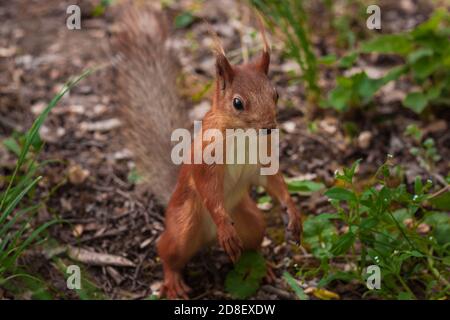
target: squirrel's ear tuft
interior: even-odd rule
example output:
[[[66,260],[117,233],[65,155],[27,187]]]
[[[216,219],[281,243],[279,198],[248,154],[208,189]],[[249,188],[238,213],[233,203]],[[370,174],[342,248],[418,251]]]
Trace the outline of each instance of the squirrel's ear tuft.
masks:
[[[263,51],[261,57],[257,60],[255,64],[257,68],[266,74],[268,74],[269,67],[270,61],[270,46],[268,40],[266,36],[264,24],[263,19],[260,13],[256,11],[257,20],[263,42]]]
[[[216,72],[217,80],[219,84],[221,90],[223,90],[229,86],[230,86],[233,80],[234,76],[234,71],[231,65],[228,60],[225,56],[224,54],[216,54]]]
[[[267,51],[263,51],[261,57],[255,62],[255,66],[262,72],[266,74],[268,74],[270,61],[270,53]]]
[[[219,85],[221,90],[223,90],[230,85],[234,77],[234,73],[233,69],[225,55],[225,52],[223,48],[219,37],[216,32],[214,32],[210,24],[205,20],[205,23],[209,34],[212,38],[212,50],[216,57],[216,74]]]

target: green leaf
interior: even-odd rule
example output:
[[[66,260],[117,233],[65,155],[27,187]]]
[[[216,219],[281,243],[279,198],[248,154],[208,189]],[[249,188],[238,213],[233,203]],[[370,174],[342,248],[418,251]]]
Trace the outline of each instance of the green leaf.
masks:
[[[439,97],[441,94],[443,87],[444,89],[445,84],[443,81],[439,83],[428,89],[426,93],[426,96],[428,100],[433,100],[439,98]]]
[[[409,124],[405,130],[404,134],[407,136],[411,136],[412,137],[418,142],[420,142],[422,139],[423,133],[419,127],[415,124]]]
[[[191,12],[187,11],[185,12],[183,12],[175,17],[174,23],[176,28],[180,29],[185,28],[192,24],[195,19]]]
[[[435,208],[441,210],[446,210],[450,211],[450,192],[446,192],[442,194],[429,200],[429,201],[433,206]]]
[[[370,101],[373,96],[383,85],[383,80],[381,79],[375,79],[369,78],[365,72],[364,71],[355,83],[355,87],[358,94],[364,104],[365,104]]]
[[[439,26],[439,25],[445,17],[448,17],[448,12],[444,9],[443,8],[435,11],[431,18],[421,24],[414,30],[412,32],[413,37],[417,39],[432,32],[437,30]]]
[[[333,200],[352,201],[356,200],[356,196],[353,192],[343,188],[339,187],[331,187],[326,193],[325,191],[325,195],[329,198]]]
[[[438,243],[442,245],[448,245],[450,242],[450,217],[448,213],[440,212],[433,212],[428,214],[424,220],[424,222],[428,224],[433,227],[433,233]],[[450,197],[448,192],[446,198]],[[447,201],[447,205],[449,204]],[[445,210],[448,211],[450,210]]]
[[[412,48],[412,42],[407,34],[397,34],[393,35],[383,35],[376,38],[363,43],[361,50],[364,53],[370,53],[374,52],[381,53],[392,53],[397,54],[404,55],[410,52]]]
[[[397,297],[397,300],[414,300],[414,299],[413,295],[409,292],[400,292]]]
[[[288,189],[290,193],[303,193],[310,194],[317,191],[322,190],[325,186],[323,183],[311,181],[303,180],[288,180],[287,183]]]
[[[338,218],[338,214],[321,214],[316,216],[308,216],[304,223],[303,229],[304,229],[303,239],[306,245],[308,245],[312,250],[312,254],[316,257],[320,259],[327,257],[332,257],[329,251],[331,248],[331,243],[333,238],[337,233],[335,226],[329,220]]]
[[[128,182],[129,182],[133,184],[137,184],[143,180],[143,178],[138,172],[136,168],[132,168],[129,173],[127,177]]]
[[[427,97],[422,93],[420,92],[410,92],[406,97],[403,102],[404,106],[405,106],[411,109],[416,113],[420,113],[424,110],[428,103]]]
[[[328,101],[331,106],[335,109],[339,111],[344,111],[348,109],[352,95],[352,91],[348,89],[340,86],[338,86],[332,90],[328,95]]]
[[[229,272],[226,278],[225,285],[226,289],[234,298],[245,299],[256,293],[262,280],[266,274],[266,263],[263,257],[258,252],[252,251],[244,252],[239,260],[235,265],[233,270]]]
[[[418,176],[415,178],[414,189],[415,194],[419,195],[422,194],[423,186],[422,181],[420,176]]]
[[[407,58],[407,61],[411,64],[415,63],[418,60],[424,57],[427,57],[433,55],[433,50],[429,48],[421,48],[410,53]]]
[[[354,64],[357,59],[358,55],[357,52],[353,52],[349,54],[341,58],[341,59],[339,62],[339,67],[344,68],[349,68]]]
[[[445,265],[450,266],[450,256],[446,256],[445,258],[444,256],[443,262]]]
[[[331,253],[335,256],[338,256],[343,254],[347,252],[354,242],[356,237],[354,236],[356,235],[351,232],[349,232],[345,234],[339,237],[339,238],[333,245],[331,249]]]
[[[298,284],[291,274],[287,272],[283,272],[283,277],[288,284],[293,290],[297,296],[300,300],[309,300],[309,298],[304,291]]]
[[[31,183],[25,188],[13,199],[7,205],[4,212],[1,214],[0,219],[0,224],[4,222],[8,216],[15,208],[24,196],[43,178],[40,176],[36,178],[35,178],[32,183]]]
[[[323,56],[318,59],[318,62],[321,64],[327,65],[331,65],[335,63],[337,60],[337,59],[336,55],[332,54],[324,56]]]
[[[441,60],[433,56],[424,56],[413,63],[411,66],[414,76],[418,79],[424,79],[428,77],[441,67],[442,67],[442,63]]]
[[[384,85],[391,81],[396,80],[402,75],[407,73],[408,71],[408,67],[404,65],[400,66],[398,66],[393,68],[382,78],[381,79],[382,84]]]
[[[93,8],[95,9],[92,10],[92,15],[95,17],[102,16],[105,12],[108,6],[110,6],[113,2],[113,0],[101,0],[99,4]]]
[[[337,271],[337,272],[330,274],[319,281],[318,286],[320,288],[325,286],[329,283],[335,280],[343,280],[341,281],[349,282],[355,279],[355,275],[353,273],[349,272]]]
[[[105,13],[106,9],[106,7],[101,4],[100,4],[96,6],[95,6],[92,11],[92,13],[91,11],[92,16],[97,17],[101,16]]]
[[[424,255],[418,251],[417,250],[414,250],[410,251],[406,251],[402,252],[399,256],[400,261],[403,261],[411,257],[420,258],[424,257]]]
[[[21,151],[20,145],[17,142],[13,137],[11,137],[4,140],[3,139],[3,144],[8,150],[12,152],[16,155],[19,156]]]
[[[270,203],[271,201],[271,197],[267,195],[264,196],[260,197],[259,197],[257,201],[258,204],[263,204]]]
[[[374,217],[369,217],[371,218],[366,218],[362,219],[360,226],[361,229],[370,229],[374,227],[378,224],[378,219],[377,219]]]

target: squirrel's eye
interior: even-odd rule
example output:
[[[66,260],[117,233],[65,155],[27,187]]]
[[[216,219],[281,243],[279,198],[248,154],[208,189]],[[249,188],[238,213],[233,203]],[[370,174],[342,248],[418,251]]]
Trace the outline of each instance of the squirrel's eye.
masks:
[[[278,91],[275,91],[275,101],[278,101],[279,97]]]
[[[234,98],[233,101],[233,107],[237,110],[243,110],[244,108],[243,102],[238,98]]]

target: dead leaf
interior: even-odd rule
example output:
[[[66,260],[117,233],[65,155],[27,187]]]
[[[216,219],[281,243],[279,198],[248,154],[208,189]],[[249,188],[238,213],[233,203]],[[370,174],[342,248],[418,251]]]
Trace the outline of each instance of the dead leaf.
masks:
[[[109,266],[107,265],[122,267],[135,267],[134,263],[128,259],[120,256],[102,253],[99,253],[80,248],[69,246],[68,249],[68,256],[72,259],[89,265],[104,266]]]
[[[133,154],[130,150],[125,148],[125,149],[120,150],[115,152],[112,157],[113,157],[114,160],[124,160],[131,159],[133,155]]]
[[[438,133],[436,132],[446,131],[448,126],[447,121],[443,120],[439,120],[431,123],[423,129],[423,134],[426,135],[430,133]]]
[[[72,184],[77,185],[82,184],[90,174],[89,170],[85,169],[83,169],[80,165],[74,164],[76,165],[71,166],[68,171],[69,180]]]
[[[338,124],[336,119],[328,117],[324,119],[319,122],[319,127],[325,132],[331,135],[335,134],[336,133],[338,128],[337,127]]]
[[[313,295],[318,298],[322,300],[340,299],[340,297],[337,293],[321,288],[315,288],[313,291]]]
[[[48,105],[44,102],[37,102],[31,106],[31,110],[34,115],[38,115],[42,113],[46,107]]]
[[[362,131],[358,137],[358,146],[362,149],[366,149],[370,146],[372,139],[372,133],[369,131]]]
[[[74,236],[74,237],[79,238],[83,233],[84,229],[83,225],[79,224],[78,224],[76,225],[75,225],[72,231],[72,232]]]
[[[119,119],[115,118],[94,122],[82,122],[80,125],[80,129],[83,131],[98,131],[103,132],[112,130],[117,128],[121,126],[121,123]]]
[[[149,238],[147,239],[140,244],[140,248],[142,249],[146,247],[153,242],[154,239],[153,238]]]
[[[9,47],[0,47],[0,57],[4,58],[8,58],[11,57],[16,54],[17,50],[17,47],[13,46]]]
[[[270,201],[268,202],[262,203],[258,203],[257,206],[260,210],[266,211],[270,210],[273,206],[273,205]]]
[[[56,130],[52,128],[47,127],[46,125],[42,125],[39,131],[40,136],[43,141],[50,143],[55,143],[60,140],[59,139],[65,135],[66,131],[63,127],[58,127]]]
[[[157,281],[153,282],[150,286],[150,290],[151,288],[152,293],[156,293],[159,292],[160,289],[162,285],[162,281]]]
[[[114,268],[110,266],[108,266],[107,265],[106,270],[111,277],[112,277],[117,285],[120,285],[123,281],[124,279],[118,271]]]
[[[293,133],[295,131],[296,127],[296,123],[293,121],[287,121],[283,123],[282,122],[282,126],[281,124],[282,129],[288,133]]]
[[[264,238],[261,245],[262,247],[266,247],[270,246],[272,242],[268,237],[264,237]]]

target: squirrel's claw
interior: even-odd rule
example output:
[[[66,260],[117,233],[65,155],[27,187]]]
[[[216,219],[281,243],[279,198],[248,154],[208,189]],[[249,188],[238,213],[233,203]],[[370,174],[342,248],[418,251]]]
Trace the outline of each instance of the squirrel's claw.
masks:
[[[171,280],[165,282],[161,288],[161,296],[170,299],[185,299],[185,300],[189,299],[188,294],[189,293],[191,292],[191,288],[185,284],[185,282],[180,278],[182,277],[176,277]]]
[[[291,217],[287,226],[286,233],[286,240],[290,240],[294,242],[297,246],[301,246],[301,238],[303,230],[302,229],[302,224],[300,216],[300,214],[296,213],[291,213]]]
[[[288,225],[286,234],[287,238],[287,239],[292,241],[298,246],[302,245],[301,244],[301,238],[302,230],[301,223],[297,221],[296,222],[292,221]]]
[[[240,257],[242,250],[242,245],[240,239],[237,237],[231,237],[229,238],[224,240],[222,244],[221,245],[225,251],[229,256],[233,263],[236,263]]]
[[[241,241],[235,229],[231,223],[220,226],[218,229],[218,241],[220,245],[229,256],[233,263],[236,263],[240,256],[243,250],[243,246]]]

